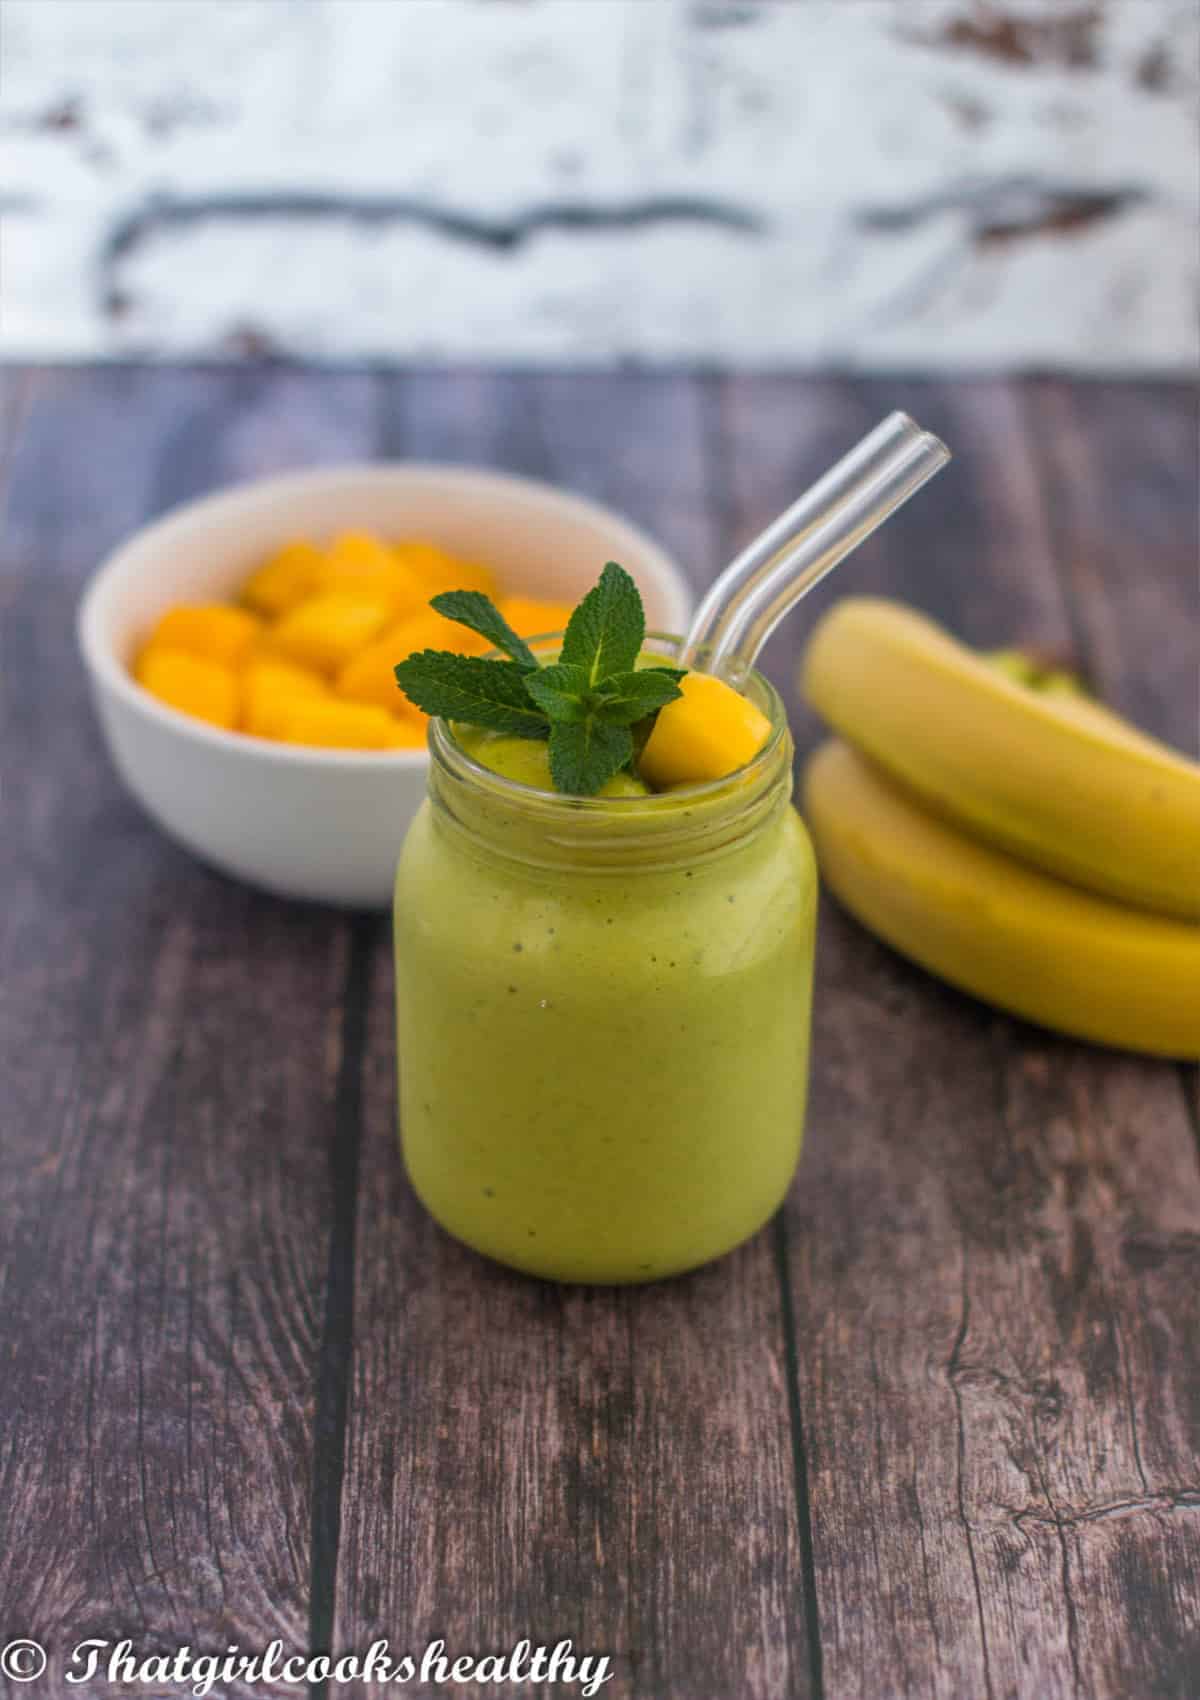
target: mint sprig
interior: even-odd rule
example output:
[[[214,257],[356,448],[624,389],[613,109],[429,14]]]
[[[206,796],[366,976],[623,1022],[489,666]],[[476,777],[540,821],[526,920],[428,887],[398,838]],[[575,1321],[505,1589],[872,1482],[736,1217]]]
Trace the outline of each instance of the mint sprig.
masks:
[[[671,666],[636,667],[645,637],[644,609],[635,582],[617,563],[607,563],[596,586],[584,596],[569,620],[558,659],[544,666],[483,593],[458,590],[437,595],[431,604],[437,611],[480,634],[511,658],[507,662],[426,650],[405,659],[395,669],[397,681],[410,700],[427,713],[527,738],[548,740],[552,779],[559,792],[592,796],[621,769],[630,765],[645,740],[659,710],[682,694],[678,683],[685,671]]]
[[[641,649],[645,634],[644,612],[639,592],[633,578],[615,562],[608,562],[598,583],[578,604],[567,625],[559,659],[563,665],[579,665],[587,671],[589,685],[594,688],[611,675],[625,673],[633,669]]]
[[[592,795],[631,761],[633,754],[633,737],[628,725],[607,725],[593,716],[576,721],[559,721],[552,726],[549,739],[550,771],[557,791],[579,795]]]
[[[517,664],[427,649],[410,655],[394,668],[396,679],[409,700],[429,715],[471,723],[516,736],[535,739],[548,737],[547,719],[530,698],[525,687],[526,673]]]
[[[587,717],[590,692],[586,670],[582,667],[560,663],[548,665],[526,679],[526,691],[551,722],[581,722]]]
[[[614,675],[602,681],[593,694],[594,714],[601,721],[608,724],[629,725],[656,711],[681,695],[676,678],[659,669],[645,669]]]
[[[527,644],[511,627],[485,593],[476,590],[442,592],[432,598],[430,605],[440,614],[476,632],[522,667],[533,670],[538,666],[537,658]]]

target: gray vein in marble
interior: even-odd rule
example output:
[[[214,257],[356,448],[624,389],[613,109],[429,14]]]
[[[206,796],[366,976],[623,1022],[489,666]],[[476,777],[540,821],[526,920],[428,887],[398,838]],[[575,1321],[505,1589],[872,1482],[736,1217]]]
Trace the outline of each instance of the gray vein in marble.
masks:
[[[0,100],[4,283],[0,354],[22,358],[248,355],[275,348],[303,358],[598,364],[632,360],[953,371],[984,367],[1173,372],[1196,369],[1200,163],[1196,127],[1200,11],[1191,0],[620,0],[396,0],[221,0],[5,0],[5,73]]]

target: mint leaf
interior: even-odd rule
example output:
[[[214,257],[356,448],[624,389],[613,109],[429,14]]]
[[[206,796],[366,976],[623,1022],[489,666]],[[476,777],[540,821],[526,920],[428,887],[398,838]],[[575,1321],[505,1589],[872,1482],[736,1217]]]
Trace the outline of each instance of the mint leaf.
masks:
[[[396,679],[403,693],[423,712],[449,720],[457,720],[530,739],[546,738],[549,729],[545,715],[532,703],[526,689],[526,674],[518,664],[427,649],[411,655],[394,668]]]
[[[576,795],[594,795],[641,750],[661,708],[681,695],[678,684],[686,671],[669,665],[640,665],[645,631],[644,609],[635,582],[619,565],[611,561],[570,617],[558,661],[544,667],[484,593],[464,590],[440,593],[430,601],[440,615],[466,626],[511,658],[507,662],[428,649],[407,657],[394,668],[397,682],[411,702],[428,714],[530,739],[548,739],[551,776],[558,792]]]
[[[637,771],[644,749],[657,722],[657,710],[632,725],[630,729],[634,748],[632,763],[633,771]]]
[[[527,644],[510,626],[488,596],[480,591],[460,590],[440,593],[431,599],[430,605],[445,617],[474,631],[509,656],[522,667],[532,669],[538,667],[537,659]]]
[[[658,710],[667,703],[680,697],[682,693],[674,678],[656,668],[617,674],[603,680],[593,697],[592,711],[600,721],[611,724],[629,725]]]
[[[627,672],[633,669],[644,640],[645,622],[641,598],[633,578],[615,562],[608,562],[604,568],[598,584],[588,592],[573,612],[565,632],[559,658],[561,663],[585,668],[590,686],[594,686],[610,674]]]
[[[555,722],[550,729],[549,752],[552,777],[557,791],[577,795],[593,795],[632,758],[633,740],[628,727],[607,725],[590,718],[579,722]]]
[[[588,680],[586,671],[581,667],[558,663],[547,666],[526,677],[525,683],[528,694],[552,722],[575,722],[583,720],[588,712]]]

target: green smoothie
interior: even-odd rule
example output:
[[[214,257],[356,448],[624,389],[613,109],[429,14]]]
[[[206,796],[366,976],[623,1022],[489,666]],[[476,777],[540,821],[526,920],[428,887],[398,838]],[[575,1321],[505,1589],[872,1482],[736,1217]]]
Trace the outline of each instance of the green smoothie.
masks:
[[[520,1270],[565,1281],[626,1282],[656,1279],[706,1262],[750,1236],[779,1205],[799,1158],[806,1090],[817,876],[807,835],[791,804],[791,744],[775,693],[759,679],[751,687],[773,721],[773,736],[754,763],[723,781],[670,794],[570,799],[491,774],[441,722],[433,725],[431,794],[409,832],[398,867],[395,908],[402,1146],[411,1181],[436,1220],[466,1244]]]

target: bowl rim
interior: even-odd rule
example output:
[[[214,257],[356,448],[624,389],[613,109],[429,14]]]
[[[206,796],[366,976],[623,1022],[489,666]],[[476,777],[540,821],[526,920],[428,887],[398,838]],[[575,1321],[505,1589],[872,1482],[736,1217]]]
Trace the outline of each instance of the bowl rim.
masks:
[[[636,523],[608,505],[540,479],[483,466],[447,462],[407,460],[339,463],[238,481],[173,507],[127,536],[103,557],[86,581],[77,606],[75,626],[78,649],[95,683],[120,698],[136,713],[189,740],[251,761],[263,759],[276,765],[388,772],[417,771],[429,763],[428,745],[391,751],[366,751],[289,744],[211,725],[162,703],[135,680],[102,632],[103,615],[114,585],[127,575],[135,578],[143,561],[170,547],[172,534],[221,509],[257,506],[265,499],[284,499],[302,486],[308,492],[323,485],[419,483],[430,479],[492,490],[526,507],[552,507],[622,532],[643,558],[651,561],[667,590],[685,610],[692,596],[685,574],[673,557]]]

